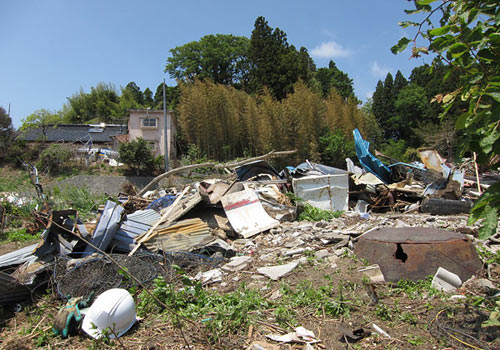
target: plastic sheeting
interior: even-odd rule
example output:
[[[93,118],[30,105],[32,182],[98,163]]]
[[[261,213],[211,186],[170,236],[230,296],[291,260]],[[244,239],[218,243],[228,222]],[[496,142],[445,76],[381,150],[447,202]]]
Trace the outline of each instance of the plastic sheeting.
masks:
[[[385,183],[390,183],[391,169],[382,163],[379,159],[372,155],[369,151],[370,142],[363,139],[358,129],[354,129],[353,132],[355,144],[355,148],[358,159],[365,170],[377,176],[381,180]]]

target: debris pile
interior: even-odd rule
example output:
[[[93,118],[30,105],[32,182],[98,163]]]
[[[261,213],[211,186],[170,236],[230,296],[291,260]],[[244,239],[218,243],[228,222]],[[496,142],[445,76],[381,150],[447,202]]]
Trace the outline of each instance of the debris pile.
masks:
[[[481,272],[482,263],[475,250],[478,226],[466,227],[467,217],[459,214],[467,212],[487,184],[480,184],[480,179],[470,180],[468,172],[446,163],[434,150],[420,151],[422,163],[386,165],[369,152],[369,143],[355,130],[356,151],[362,169],[347,158],[347,171],[307,161],[295,167],[288,166],[280,173],[261,157],[224,167],[235,169],[231,179],[209,178],[178,188],[151,190],[149,185],[136,195],[120,195],[117,201],[108,200],[94,223],[82,223],[75,210],[51,211],[34,215],[45,226],[40,243],[0,256],[0,304],[10,304],[25,301],[39,287],[52,280],[59,296],[67,302],[75,298],[69,308],[77,310],[82,300],[104,295],[107,291],[147,286],[156,277],[161,276],[170,283],[175,277],[172,266],[179,266],[205,286],[227,285],[229,277],[236,282],[242,273],[253,273],[253,286],[261,288],[268,279],[277,281],[290,274],[310,257],[327,260],[333,270],[339,258],[353,252],[373,265],[359,272],[375,283],[419,280],[434,274],[433,286],[450,292]],[[311,346],[318,341],[313,333],[299,326],[294,333],[267,336],[278,342],[301,342]],[[313,222],[296,221],[306,206],[320,211],[337,212],[341,217]],[[480,244],[494,253],[499,250],[497,234],[489,241]],[[115,336],[123,335],[135,321],[135,313]],[[345,330],[345,340],[363,337]],[[374,324],[375,331],[381,334],[386,332]]]

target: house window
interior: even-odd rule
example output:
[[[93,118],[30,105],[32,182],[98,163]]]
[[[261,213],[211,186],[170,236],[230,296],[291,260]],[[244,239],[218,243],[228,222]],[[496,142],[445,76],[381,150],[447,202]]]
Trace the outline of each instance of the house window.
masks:
[[[147,118],[141,118],[141,127],[144,128],[157,128],[157,118],[149,118],[145,117]]]

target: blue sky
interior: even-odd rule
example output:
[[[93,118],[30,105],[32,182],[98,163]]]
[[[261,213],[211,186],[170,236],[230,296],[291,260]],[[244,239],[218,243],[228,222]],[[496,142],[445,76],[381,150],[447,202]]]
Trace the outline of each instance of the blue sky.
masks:
[[[154,91],[165,77],[169,86],[176,83],[163,71],[170,49],[197,40],[208,34],[230,34],[250,37],[257,16],[264,16],[272,28],[278,27],[287,33],[288,42],[299,48],[303,46],[308,49],[318,68],[327,66],[330,58],[354,80],[356,95],[364,101],[374,90],[379,79],[383,79],[389,70],[394,75],[398,68],[407,77],[415,66],[431,62],[430,58],[409,60],[409,51],[394,56],[389,50],[405,33],[398,25],[398,21],[411,19],[402,11],[411,5],[405,0],[289,0],[285,1],[261,0],[243,1],[231,0],[194,1],[146,0],[142,1],[120,0],[32,0],[0,1],[0,105],[7,109],[11,103],[11,116],[16,127],[20,126],[22,119],[38,109],[45,108],[54,111],[60,109],[69,97],[82,89],[88,91],[99,82],[112,83],[118,89],[133,80],[143,91],[147,86]]]

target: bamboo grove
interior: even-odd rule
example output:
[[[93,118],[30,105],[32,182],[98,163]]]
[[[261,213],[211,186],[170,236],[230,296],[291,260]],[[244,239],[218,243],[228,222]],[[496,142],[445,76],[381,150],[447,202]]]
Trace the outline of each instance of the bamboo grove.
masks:
[[[258,95],[250,95],[233,87],[214,83],[208,80],[179,84],[181,95],[178,107],[178,126],[186,143],[196,145],[199,150],[210,159],[214,159],[222,161],[243,156],[250,156],[265,153],[271,150],[286,150],[297,149],[296,161],[311,160],[320,162],[320,137],[330,131],[341,131],[346,141],[352,140],[352,129],[357,128],[365,135],[370,124],[367,116],[359,109],[355,101],[344,99],[334,90],[325,98],[301,81],[295,84],[293,92],[279,102],[273,98],[269,90],[263,88]]]

